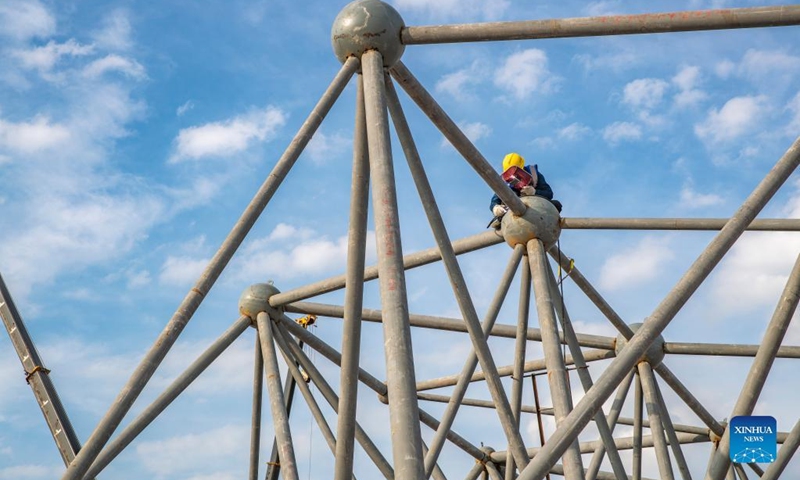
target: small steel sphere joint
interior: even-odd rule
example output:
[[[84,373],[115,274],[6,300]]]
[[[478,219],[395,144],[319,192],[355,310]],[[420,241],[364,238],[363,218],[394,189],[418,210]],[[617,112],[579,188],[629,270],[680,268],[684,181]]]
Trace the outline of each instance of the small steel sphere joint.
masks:
[[[379,0],[357,0],[345,6],[337,16],[333,24],[331,34],[333,50],[340,62],[344,63],[348,57],[353,56],[360,58],[363,53],[369,50],[376,50],[382,55],[384,66],[390,67],[398,61],[404,52],[405,47],[401,42],[401,31],[405,26],[403,19],[393,7]]]
[[[273,316],[277,316],[280,312],[269,304],[270,297],[280,292],[275,286],[270,283],[259,283],[247,287],[241,295],[239,301],[239,312],[244,315],[255,321],[258,313],[265,312]]]
[[[528,207],[522,216],[518,216],[511,212],[506,213],[502,218],[501,227],[501,233],[507,244],[513,248],[518,244],[527,245],[528,240],[537,239],[542,241],[546,249],[555,244],[559,237],[561,232],[559,212],[549,200],[538,196],[523,196],[519,198]]]

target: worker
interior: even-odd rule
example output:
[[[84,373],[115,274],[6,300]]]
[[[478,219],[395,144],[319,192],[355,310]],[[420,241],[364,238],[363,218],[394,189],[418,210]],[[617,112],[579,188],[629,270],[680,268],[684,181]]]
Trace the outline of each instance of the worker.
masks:
[[[562,205],[558,200],[554,200],[552,189],[538,169],[538,165],[526,165],[523,156],[513,152],[506,155],[503,160],[503,176],[510,188],[520,196],[540,196],[550,201],[560,213],[562,209]],[[495,217],[489,225],[495,228],[499,228],[501,218],[508,211],[507,207],[495,193],[491,200],[490,209]],[[521,173],[514,174],[520,170],[528,174]]]

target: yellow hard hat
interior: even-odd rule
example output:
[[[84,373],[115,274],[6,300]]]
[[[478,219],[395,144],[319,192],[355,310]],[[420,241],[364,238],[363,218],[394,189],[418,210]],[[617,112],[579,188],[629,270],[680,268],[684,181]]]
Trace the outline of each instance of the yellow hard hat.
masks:
[[[523,157],[517,153],[509,153],[504,157],[503,162],[503,171],[508,170],[511,166],[515,166],[519,168],[523,168],[525,164],[525,161]]]

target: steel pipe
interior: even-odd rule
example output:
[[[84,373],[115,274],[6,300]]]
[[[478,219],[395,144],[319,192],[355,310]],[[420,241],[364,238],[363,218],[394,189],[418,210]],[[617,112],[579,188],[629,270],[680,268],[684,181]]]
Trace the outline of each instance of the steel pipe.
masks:
[[[559,291],[557,282],[549,263],[545,262],[546,270],[548,275],[551,298],[562,306],[554,309],[563,326],[563,335],[566,339],[569,350],[575,360],[576,371],[585,393],[594,385],[580,346],[577,340],[574,329],[563,299]],[[595,415],[594,420],[599,434],[605,445],[613,471],[620,478],[627,476],[621,459],[614,445],[612,432],[608,424],[607,419],[601,408]]]
[[[635,373],[632,370],[625,379],[618,389],[607,418],[609,428],[612,433],[619,419],[620,413],[628,394]],[[595,480],[600,469],[606,451],[605,442],[595,450],[591,460],[589,466],[586,470],[586,480]]]
[[[453,375],[417,382],[417,390],[422,391],[456,385],[461,375]],[[614,358],[615,354],[610,350],[588,350],[584,356],[584,361],[589,362]],[[546,370],[546,359],[536,359],[524,363],[523,373],[528,373]],[[503,366],[498,368],[498,374],[502,377],[513,375],[513,365]],[[475,372],[469,379],[470,382],[480,381],[485,379],[483,372]],[[565,365],[574,365],[574,360],[571,355],[567,355],[565,359]]]
[[[659,375],[685,403],[708,427],[711,431],[718,435],[723,435],[725,427],[718,422],[713,416],[683,384],[663,362],[654,368]]]
[[[468,329],[463,320],[452,318],[414,314],[409,314],[410,325],[415,327],[428,328],[447,331],[468,333]],[[315,303],[311,302],[297,302],[285,306],[285,311],[292,313],[313,314],[333,318],[343,318],[345,309],[341,306]],[[586,334],[577,334],[579,344],[584,347],[597,348],[614,351],[615,338],[605,336]],[[508,338],[516,338],[516,327],[506,324],[495,324],[487,335]],[[381,310],[371,309],[363,309],[361,313],[363,321],[381,323],[383,314]],[[527,340],[541,341],[542,337],[540,329],[536,328],[528,328]],[[559,331],[559,340],[564,343],[563,334]]]
[[[782,447],[778,450],[776,459],[773,463],[769,465],[764,473],[761,477],[761,480],[776,480],[780,477],[782,473],[800,445],[800,420],[798,420],[783,443]]]
[[[275,334],[275,340],[281,352],[288,367],[288,371],[290,375],[294,380],[307,404],[311,413],[332,453],[335,455],[337,449],[337,441],[330,427],[327,422],[321,409],[310,389],[297,365],[300,362],[293,355],[287,341],[281,333]],[[348,480],[355,480],[355,477],[351,474]],[[353,433],[355,436],[355,428],[353,428]]]
[[[483,371],[486,375],[487,385],[492,398],[497,405],[497,412],[504,432],[519,465],[524,466],[528,461],[519,428],[514,425],[512,410],[497,372],[497,368],[484,334],[467,285],[453,249],[429,182],[426,175],[396,94],[388,77],[386,83],[387,100],[394,120],[395,128],[407,160],[433,235],[441,252],[443,262],[456,300],[465,323],[477,357]],[[425,470],[428,475],[434,466],[426,458]],[[437,454],[432,456],[432,461],[436,459]]]
[[[634,412],[633,439],[632,474],[633,480],[641,480],[642,470],[642,457],[643,437],[642,432],[643,406],[644,400],[641,379],[637,369],[635,369],[634,396]]]
[[[307,343],[311,348],[315,348],[314,336],[301,327],[298,326],[293,322],[282,319],[276,325],[276,337],[279,341],[281,348],[287,348],[292,357],[299,363],[317,387],[324,398],[336,413],[338,412],[339,398],[315,365],[302,350],[302,344]],[[394,479],[394,471],[377,447],[357,421],[354,430],[355,438],[376,466],[387,479]],[[307,334],[300,344],[291,339],[287,331],[289,325],[297,326],[300,330],[295,330],[296,334],[302,332]]]
[[[335,364],[341,366],[341,354],[326,343],[297,325],[285,315],[280,317],[281,324],[295,336],[323,355]],[[450,429],[446,437],[452,443],[477,460],[482,461],[487,457],[480,449]],[[358,375],[359,380],[375,392],[382,400],[387,401],[387,386],[364,369],[359,368]],[[438,430],[439,422],[432,416],[420,408],[420,421],[434,430]]]
[[[398,61],[394,66],[389,69],[390,73],[412,99],[457,150],[512,212],[517,215],[522,215],[527,207],[502,179],[497,172],[441,107],[405,66],[402,62]]]
[[[257,316],[258,333],[260,340],[272,416],[275,435],[278,447],[278,455],[282,476],[287,480],[299,480],[297,466],[286,403],[281,384],[281,379],[278,365],[271,320],[266,312],[260,312]]]
[[[524,366],[526,354],[527,338],[526,339],[529,320],[530,296],[532,285],[530,267],[526,263],[521,270],[519,302],[518,307],[517,330],[516,334],[514,360],[512,378],[511,407],[516,427],[520,428],[522,401],[522,390],[524,378]],[[509,456],[506,461],[505,472],[505,480],[514,480],[516,470],[513,456]],[[518,245],[514,248],[521,250],[522,246]]]
[[[337,439],[335,457],[334,480],[350,479],[353,474],[354,448],[354,432],[357,404],[358,381],[357,376],[360,355],[361,327],[361,313],[363,306],[364,273],[369,195],[369,165],[363,79],[359,74],[357,84],[356,107],[354,134],[353,168],[351,186],[345,295],[342,334],[342,365],[340,371],[340,393],[337,426]]]
[[[249,467],[248,480],[258,480],[260,444],[262,403],[263,391],[264,368],[259,336],[255,336],[252,402],[251,425],[250,454],[250,462]]]
[[[638,371],[646,404],[646,408],[649,416],[650,428],[654,442],[655,452],[661,480],[674,480],[674,477],[665,434],[662,421],[663,415],[656,394],[656,381],[649,363],[645,362],[638,363]]]
[[[62,480],[78,480],[82,478],[148,382],[191,318],[282,182],[357,68],[360,61],[351,57],[344,64],[271,172],[228,235],[195,284],[188,293],[120,392],[110,408],[62,476]]]
[[[401,30],[401,42],[406,45],[555,38],[661,33],[692,31],[800,25],[800,6],[781,6],[669,12],[663,13],[539,20],[428,26],[409,26]]]
[[[731,414],[730,418],[751,415],[754,409],[775,358],[778,348],[782,342],[800,300],[800,255],[799,255],[790,274],[777,306],[767,328],[750,370]],[[713,452],[706,475],[706,480],[720,480],[730,465],[730,434],[722,436],[717,449]]]
[[[692,476],[680,443],[677,436],[677,432],[675,426],[670,418],[669,411],[658,383],[653,378],[653,382],[657,402],[658,400],[658,406],[662,413],[661,417],[663,428],[677,464],[680,475],[683,480],[692,480]],[[649,373],[652,375],[652,371]]]
[[[397,201],[385,90],[383,60],[381,54],[374,49],[362,54],[362,62],[370,171],[373,184],[372,197],[376,234],[381,302],[384,320],[383,324],[387,377],[387,386],[391,399],[389,407],[395,475],[398,480],[417,480],[421,477],[423,460],[418,408],[415,387],[415,375],[404,270]]]
[[[278,441],[277,437],[273,436],[273,442],[264,480],[278,480],[280,469],[278,445]],[[287,375],[287,376],[284,382],[284,391],[285,404],[287,415],[291,416],[291,412],[293,405],[293,401],[297,384],[293,375]],[[302,349],[302,343],[300,345]]]
[[[274,307],[278,307],[312,297],[344,288],[346,284],[346,275],[340,275],[270,296],[270,304]],[[453,241],[452,246],[457,255],[472,252],[490,246],[503,243],[504,239],[493,230]],[[421,266],[427,265],[442,260],[438,246],[403,256],[403,264],[405,271]],[[378,279],[378,265],[373,265],[365,268],[364,273],[364,281]]]
[[[104,448],[86,473],[86,478],[94,478],[117,456],[149,425],[217,358],[253,323],[250,318],[243,316],[238,319],[216,340],[148,406],[134,419]]]
[[[564,358],[559,348],[558,326],[554,312],[553,301],[550,293],[549,274],[545,249],[541,241],[537,239],[532,239],[527,242],[528,257],[533,281],[537,313],[543,336],[542,343],[548,375],[547,376],[556,417],[555,418],[557,426],[563,423],[564,419],[572,409],[573,405],[567,378]],[[584,478],[583,466],[577,440],[568,445],[563,454],[562,460],[565,470],[565,476],[567,480]]]
[[[664,352],[669,354],[690,355],[731,356],[748,357],[755,357],[760,345],[724,344],[696,343],[670,342],[664,342]],[[775,355],[776,358],[800,358],[800,347],[796,346],[779,346]]]
[[[563,426],[558,428],[540,453],[520,475],[520,480],[537,480],[544,476],[551,466],[569,447],[575,438],[627,373],[639,360],[655,339],[665,328],[732,246],[746,228],[800,163],[800,138],[798,138],[751,194],[726,225],[701,254],[642,326],[628,342],[626,346],[598,380],[591,391],[587,393],[564,422]]]
[[[629,230],[677,230],[710,231],[721,230],[729,219],[722,218],[561,218],[560,224],[562,229]],[[756,219],[747,227],[745,231],[800,231],[800,219]]]
[[[464,396],[478,362],[477,356],[472,348],[461,372],[454,380],[455,388],[448,399],[448,405],[442,417],[439,428],[431,441],[431,451],[426,456],[426,470],[431,461],[438,455],[442,448],[445,434],[451,428],[460,404],[464,404]],[[520,263],[523,254],[521,246],[514,249],[508,263],[486,315],[482,328],[485,335],[492,327],[496,320],[513,278],[514,274]],[[492,408],[496,405],[492,402]]]

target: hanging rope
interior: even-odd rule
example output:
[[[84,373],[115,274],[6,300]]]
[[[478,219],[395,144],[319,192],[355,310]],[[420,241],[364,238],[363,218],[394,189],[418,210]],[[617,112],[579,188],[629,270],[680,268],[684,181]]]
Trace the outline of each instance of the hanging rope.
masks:
[[[557,245],[559,257],[558,264],[558,280],[557,284],[560,295],[560,303],[561,313],[560,317],[562,330],[562,334],[564,335],[564,340],[562,343],[562,358],[566,364],[566,349],[567,345],[566,338],[566,328],[565,305],[563,281],[571,273],[574,266],[574,260],[570,259],[569,270],[564,276],[561,264],[562,252],[560,246],[560,236],[557,240]]]

